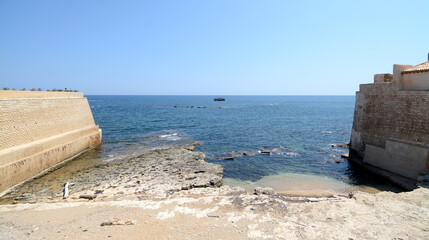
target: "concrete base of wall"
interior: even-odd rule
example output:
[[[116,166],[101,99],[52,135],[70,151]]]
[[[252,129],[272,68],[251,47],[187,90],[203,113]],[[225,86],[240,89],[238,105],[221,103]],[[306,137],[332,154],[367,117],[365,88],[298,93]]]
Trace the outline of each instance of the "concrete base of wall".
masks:
[[[60,139],[56,139],[60,142],[65,140],[74,139],[61,144],[38,152],[13,162],[8,163],[0,167],[0,196],[5,194],[8,190],[25,181],[48,171],[57,165],[72,159],[78,155],[100,144],[101,140],[101,130],[97,126],[97,131],[95,132],[88,133],[86,128],[77,132],[65,133]],[[49,138],[30,144],[24,148],[21,149],[20,152],[34,152],[34,149],[40,149],[51,144],[53,141]],[[17,151],[8,151],[2,155],[7,156],[9,152],[15,155]],[[78,137],[75,135],[81,135]]]
[[[391,139],[386,141],[385,148],[377,147],[366,143],[365,151],[365,155],[363,162],[395,173],[399,175],[413,179],[417,179],[418,175],[426,173],[426,166],[429,156],[429,149],[420,144]]]
[[[360,157],[353,155],[351,151],[347,159],[348,159],[350,163],[366,169],[375,174],[382,177],[403,188],[407,190],[412,190],[416,188],[417,186],[417,182],[416,180],[405,177],[399,175],[372,165],[365,163]]]

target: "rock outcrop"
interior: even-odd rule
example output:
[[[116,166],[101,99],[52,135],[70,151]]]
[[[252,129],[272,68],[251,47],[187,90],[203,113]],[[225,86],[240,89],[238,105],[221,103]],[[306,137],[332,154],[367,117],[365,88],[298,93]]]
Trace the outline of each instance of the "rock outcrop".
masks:
[[[69,189],[70,198],[79,199],[82,195],[97,196],[97,199],[116,199],[121,195],[136,195],[144,197],[159,198],[167,197],[173,193],[182,190],[186,190],[194,188],[217,187],[222,186],[223,168],[219,165],[206,162],[206,157],[204,153],[193,151],[187,147],[184,148],[156,150],[131,159],[125,162],[99,166],[88,169],[84,169],[76,173],[69,181],[75,183]],[[31,189],[31,183],[28,183],[26,194],[20,194],[20,188],[12,190],[6,198],[17,200],[19,202],[28,202],[43,201],[47,199],[51,199],[62,198],[62,192],[37,191],[36,189]]]

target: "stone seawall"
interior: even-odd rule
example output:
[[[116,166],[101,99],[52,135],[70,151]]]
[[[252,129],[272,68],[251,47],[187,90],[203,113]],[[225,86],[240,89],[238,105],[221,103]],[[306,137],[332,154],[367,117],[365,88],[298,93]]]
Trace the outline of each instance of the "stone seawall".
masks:
[[[0,193],[51,168],[56,165],[79,154],[101,143],[101,130],[95,123],[87,99],[83,97],[83,93],[75,92],[42,92],[20,91],[0,91]]]
[[[404,79],[402,71],[413,68],[413,66],[405,65],[395,65],[393,78],[391,74],[377,74],[375,75],[373,84],[364,84],[360,85],[360,89],[356,94],[356,101],[350,149],[352,154],[362,159],[364,163],[383,169],[407,178],[415,180],[421,174],[426,174],[429,170],[429,91],[425,88],[410,90],[402,88]],[[414,76],[411,74],[407,74],[407,81]],[[429,82],[429,78],[424,81]]]

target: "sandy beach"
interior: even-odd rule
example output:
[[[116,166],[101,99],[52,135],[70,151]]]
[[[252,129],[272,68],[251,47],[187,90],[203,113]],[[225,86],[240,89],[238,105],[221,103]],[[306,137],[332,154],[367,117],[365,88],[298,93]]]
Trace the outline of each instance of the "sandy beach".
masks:
[[[185,239],[429,239],[429,190],[422,188],[410,192],[397,194],[389,192],[373,194],[358,192],[351,197],[345,196],[316,197],[290,196],[276,194],[264,195],[248,194],[241,188],[220,187],[220,188],[193,189],[178,192],[165,199],[150,199],[140,200],[133,196],[129,196],[122,200],[114,201],[68,200],[49,203],[23,204],[0,206],[0,239]],[[118,225],[100,226],[114,222]]]
[[[54,196],[28,194],[11,204],[0,206],[0,239],[196,239],[429,239],[429,191],[426,187],[403,193],[383,192],[375,194],[356,192],[349,194],[295,195],[275,192],[269,188],[258,188],[253,194],[240,187],[220,186],[222,170],[218,165],[206,163],[204,154],[193,151],[192,146],[185,149],[172,149],[153,152],[131,159],[126,163],[88,170],[80,176],[87,181],[87,185],[77,182],[70,189],[70,196],[64,200],[60,191]]]

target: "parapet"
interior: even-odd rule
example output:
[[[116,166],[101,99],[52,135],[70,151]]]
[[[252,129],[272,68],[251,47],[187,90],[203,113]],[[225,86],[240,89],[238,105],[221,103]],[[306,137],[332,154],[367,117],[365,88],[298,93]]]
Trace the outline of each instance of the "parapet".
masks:
[[[87,100],[81,92],[49,92],[27,91],[0,91],[0,193],[16,185],[48,170],[56,165],[74,157],[83,152],[98,145],[101,141],[101,129],[95,124],[91,110]]]
[[[83,92],[60,92],[40,91],[17,91],[11,90],[3,91],[5,90],[0,90],[0,99],[24,98],[82,98],[83,96]]]
[[[429,61],[415,66],[411,65],[407,65],[395,64],[393,67],[393,74],[388,73],[376,74],[374,76],[374,84],[390,83],[392,84],[388,86],[393,90],[400,91],[400,90],[411,91],[429,91]],[[368,89],[367,86],[363,88]]]
[[[382,74],[375,74],[374,77],[374,83],[385,83],[392,82],[393,78],[393,75],[389,73],[384,73]]]

